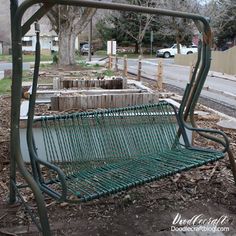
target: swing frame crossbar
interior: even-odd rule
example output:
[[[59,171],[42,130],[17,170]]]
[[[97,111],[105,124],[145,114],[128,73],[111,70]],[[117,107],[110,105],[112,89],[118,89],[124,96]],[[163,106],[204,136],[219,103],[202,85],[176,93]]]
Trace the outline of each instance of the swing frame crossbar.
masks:
[[[119,115],[124,119],[124,115],[128,110],[132,114],[140,110],[139,117],[141,123],[137,123],[135,115],[130,117],[131,123],[135,121],[138,126],[148,121],[150,122],[154,119],[152,114],[156,114],[156,120],[162,113],[162,121],[161,125],[165,124],[165,118],[167,129],[170,126],[174,129],[169,119],[173,114],[178,125],[178,128],[174,137],[178,139],[182,136],[184,140],[184,147],[186,151],[197,158],[196,153],[202,151],[210,155],[209,160],[189,166],[191,168],[216,160],[223,158],[227,151],[229,158],[235,182],[236,182],[236,167],[232,151],[229,146],[229,142],[225,134],[221,131],[197,128],[194,118],[194,111],[209,70],[211,61],[211,53],[212,33],[207,19],[199,15],[176,11],[116,3],[107,3],[98,1],[82,0],[26,0],[19,5],[17,0],[10,0],[11,4],[11,20],[13,71],[12,85],[11,108],[11,137],[10,178],[10,196],[9,200],[12,205],[16,200],[16,195],[20,195],[20,188],[25,187],[17,184],[16,175],[16,168],[17,168],[34,194],[37,205],[39,221],[34,217],[26,203],[24,203],[42,234],[45,236],[51,235],[50,227],[43,195],[42,191],[61,201],[69,201],[67,194],[68,181],[73,178],[69,175],[66,176],[59,166],[52,162],[44,161],[38,157],[33,135],[34,109],[40,59],[39,28],[36,29],[37,40],[32,94],[30,99],[27,128],[27,140],[31,162],[32,174],[28,171],[23,160],[20,145],[19,127],[22,84],[22,38],[28,31],[32,23],[39,20],[56,4],[65,5],[124,11],[129,11],[188,19],[193,21],[201,34],[201,39],[199,45],[197,62],[193,73],[191,81],[187,84],[180,108],[177,110],[169,104],[165,103],[161,103],[156,105],[143,106],[110,110],[110,112],[78,114],[71,117],[63,116],[58,116],[53,119],[57,121],[71,122],[71,119],[80,119],[83,117],[90,121],[92,116],[96,121],[98,126],[103,130],[105,126],[101,126],[105,117],[111,113],[116,123]],[[127,183],[122,187],[113,187],[107,190],[106,194],[96,194],[96,198],[101,196],[126,189],[129,187],[162,178],[162,177],[189,169],[184,167],[174,170],[168,174],[159,174],[146,178],[148,169],[151,173],[153,170],[151,167],[143,172],[146,179],[138,179],[138,174],[131,169],[127,170],[134,180],[134,184]],[[204,150],[192,147],[186,135],[186,129],[196,132],[202,136],[223,145],[224,150],[220,151],[205,149]],[[49,187],[52,182],[45,182],[40,173],[40,164],[56,172],[58,176],[53,183],[60,183],[62,187],[62,193],[58,194]],[[40,4],[40,8],[22,25],[22,19],[26,11],[35,4]],[[175,153],[171,146],[169,156],[178,153],[175,144]],[[159,107],[169,107],[171,109],[166,112],[161,111]],[[38,122],[45,122],[48,118],[42,117]],[[147,112],[148,109],[153,109],[154,106],[158,111]],[[185,124],[189,116],[191,126]],[[104,184],[103,188],[107,184],[106,177],[103,176]],[[157,155],[150,159],[156,163]],[[89,200],[94,198],[92,194],[91,196],[82,200]],[[140,159],[141,164],[147,160]],[[180,148],[178,151],[182,152],[184,148]],[[183,156],[188,157],[188,155],[182,153]],[[79,175],[84,171],[79,170]],[[224,138],[218,138],[219,134]],[[125,125],[120,123],[120,127]],[[135,159],[132,163],[137,163]],[[115,164],[110,164],[109,168]],[[101,171],[101,166],[97,170]],[[72,175],[77,174],[73,171]],[[103,186],[101,182],[99,186]]]

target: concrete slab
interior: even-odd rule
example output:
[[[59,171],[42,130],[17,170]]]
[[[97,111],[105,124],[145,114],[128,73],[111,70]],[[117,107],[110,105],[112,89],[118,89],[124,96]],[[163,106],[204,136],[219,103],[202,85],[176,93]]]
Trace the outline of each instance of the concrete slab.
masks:
[[[106,64],[106,61],[86,61],[86,64],[92,65],[96,65],[103,66]]]
[[[177,108],[181,107],[180,106],[180,103],[179,103],[172,99],[168,98],[164,99],[160,99],[160,101],[163,100],[171,104]]]
[[[36,102],[36,104],[47,104],[51,103],[51,100],[49,99],[37,99]]]
[[[222,120],[217,123],[217,125],[223,128],[236,130],[236,119],[232,119],[230,120]]]
[[[32,86],[32,82],[27,81],[23,81],[22,84],[23,87],[28,87]]]
[[[219,72],[211,71],[209,73],[210,76],[215,77],[222,78],[227,80],[236,81],[236,75],[231,75]]]
[[[143,90],[150,92],[153,92],[153,90],[146,86],[142,84],[142,82],[134,80],[129,79],[128,81],[127,79],[127,84],[130,85],[135,85],[135,87],[136,87]]]
[[[196,115],[204,117],[210,115],[210,113],[209,112],[201,111],[195,111],[194,115],[195,113]]]
[[[26,117],[28,115],[28,111],[29,101],[24,101],[21,103],[20,112],[20,116],[22,117]]]

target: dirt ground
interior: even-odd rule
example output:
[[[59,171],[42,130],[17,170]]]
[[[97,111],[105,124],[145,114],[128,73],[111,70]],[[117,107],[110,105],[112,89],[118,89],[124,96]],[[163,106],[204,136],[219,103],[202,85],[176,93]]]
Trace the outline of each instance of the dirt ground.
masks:
[[[227,223],[225,226],[229,227],[229,232],[223,233],[226,235],[236,235],[236,190],[230,170],[228,158],[227,157],[222,160],[211,164],[158,181],[105,198],[77,205],[70,205],[63,203],[57,203],[52,199],[45,195],[53,235],[112,236],[131,235],[191,235],[187,234],[175,233],[170,231],[173,220],[178,213],[182,215],[182,218],[189,219],[196,215],[203,214],[205,218],[218,218],[223,215],[227,216]],[[9,151],[10,97],[1,96],[0,99],[0,235],[39,235],[37,229],[23,208],[19,203],[12,206],[8,205],[9,165]],[[199,126],[204,127],[218,128],[215,123],[221,118],[214,114],[203,118],[199,117],[198,122]],[[31,205],[32,210],[36,209],[34,198],[30,190],[27,189],[22,191],[23,198]],[[229,136],[234,153],[236,153],[236,131],[226,129],[225,133]],[[210,146],[215,145],[210,142],[204,142],[197,138],[197,143]],[[18,173],[18,182],[24,182]],[[197,234],[195,235],[212,235],[211,234]]]

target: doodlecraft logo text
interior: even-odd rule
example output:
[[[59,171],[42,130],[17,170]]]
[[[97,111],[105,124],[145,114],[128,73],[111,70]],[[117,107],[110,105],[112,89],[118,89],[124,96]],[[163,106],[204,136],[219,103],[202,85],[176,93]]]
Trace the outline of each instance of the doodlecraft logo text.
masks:
[[[207,217],[203,214],[195,215],[188,219],[181,216],[181,214],[177,213],[177,214],[174,218],[171,227],[171,231],[176,232],[176,231],[189,232],[194,232],[192,231],[201,232],[199,231],[206,232],[228,232],[230,228],[226,225],[230,222],[228,216],[224,215],[221,216],[217,218],[209,217]]]

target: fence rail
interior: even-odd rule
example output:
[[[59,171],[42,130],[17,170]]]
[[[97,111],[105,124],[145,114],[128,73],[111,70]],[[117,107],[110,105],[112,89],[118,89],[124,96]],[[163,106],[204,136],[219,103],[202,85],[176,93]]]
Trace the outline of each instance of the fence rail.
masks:
[[[137,72],[134,73],[137,75],[137,80],[140,81],[143,76],[148,77],[152,76],[152,77],[156,78],[157,84],[158,89],[161,91],[163,90],[163,62],[161,59],[157,62],[159,63],[154,63],[143,60],[142,61],[142,56],[139,56],[137,63],[137,66],[128,66],[128,62],[127,55],[123,56],[125,57],[111,56],[111,54],[108,58],[108,60],[107,65],[108,69],[118,71],[123,71],[123,76],[126,77],[127,77],[128,73],[128,68],[133,70]],[[148,64],[155,65],[156,67],[156,73],[151,73],[144,69],[143,70],[144,64]]]

